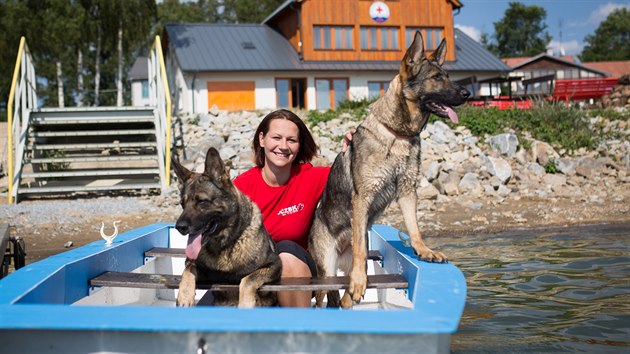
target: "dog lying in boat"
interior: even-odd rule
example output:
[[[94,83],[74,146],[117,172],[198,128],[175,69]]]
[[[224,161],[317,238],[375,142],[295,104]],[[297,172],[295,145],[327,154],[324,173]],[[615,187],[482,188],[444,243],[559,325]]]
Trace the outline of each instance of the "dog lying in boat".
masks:
[[[172,158],[172,163],[180,185],[182,213],[176,223],[176,229],[183,235],[188,235],[188,244],[185,252],[186,256],[185,267],[179,287],[177,306],[193,306],[195,302],[196,281],[227,284],[239,284],[239,292],[213,291],[214,305],[223,306],[232,306],[237,305],[241,308],[250,308],[256,306],[277,306],[277,296],[276,292],[262,292],[256,291],[264,284],[279,281],[281,273],[281,263],[275,244],[263,225],[261,213],[256,205],[233,185],[218,152],[211,147],[206,154],[204,173],[191,172]]]
[[[338,291],[328,292],[328,306],[349,308],[365,294],[367,279],[367,230],[391,202],[396,198],[400,207],[405,225],[410,235],[412,247],[420,259],[432,262],[444,262],[448,260],[444,254],[429,249],[423,241],[417,223],[417,201],[416,188],[420,170],[420,154],[421,148],[420,133],[427,123],[431,113],[457,122],[458,118],[452,107],[464,103],[469,95],[468,91],[450,80],[442,67],[446,52],[444,39],[430,57],[425,55],[422,36],[418,31],[401,62],[399,73],[391,82],[386,94],[373,104],[365,120],[359,125],[347,151],[339,154],[334,162],[321,200],[315,215],[309,238],[309,250],[316,262],[319,277],[335,276],[338,268],[350,276],[349,287],[340,302]],[[319,292],[316,297],[316,306],[322,307],[324,292]]]

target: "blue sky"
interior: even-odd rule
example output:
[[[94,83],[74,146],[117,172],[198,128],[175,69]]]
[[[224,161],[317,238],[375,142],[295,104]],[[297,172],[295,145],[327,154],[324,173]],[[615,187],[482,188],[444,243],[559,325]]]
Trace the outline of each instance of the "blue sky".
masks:
[[[563,49],[564,53],[568,55],[578,55],[584,47],[584,39],[587,35],[594,34],[600,23],[615,9],[622,7],[630,8],[630,2],[621,0],[540,0],[536,1],[520,0],[518,2],[528,5],[535,5],[545,8],[547,15],[545,21],[548,33],[553,37],[550,45],[554,50],[554,54],[558,53],[559,48]],[[474,39],[479,40],[482,32],[492,36],[494,33],[494,23],[503,18],[506,10],[509,6],[509,0],[462,0],[463,6],[459,14],[454,16],[455,27],[459,28]]]

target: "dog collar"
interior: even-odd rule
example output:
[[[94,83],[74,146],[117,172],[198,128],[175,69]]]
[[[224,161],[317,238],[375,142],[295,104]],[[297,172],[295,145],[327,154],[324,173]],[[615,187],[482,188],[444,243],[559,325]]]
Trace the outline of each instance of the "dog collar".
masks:
[[[386,129],[398,138],[402,138],[405,139],[410,140],[418,136],[420,134],[411,135],[398,132],[392,128],[388,125],[382,122],[380,122]]]

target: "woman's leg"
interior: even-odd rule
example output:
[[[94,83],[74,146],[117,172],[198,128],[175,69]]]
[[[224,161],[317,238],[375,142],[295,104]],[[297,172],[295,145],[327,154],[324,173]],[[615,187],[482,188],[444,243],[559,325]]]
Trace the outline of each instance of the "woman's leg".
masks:
[[[298,244],[292,241],[280,241],[277,245],[280,258],[282,262],[282,278],[299,277],[311,277],[316,276],[317,272],[315,263],[309,253]],[[285,307],[311,307],[312,291],[280,291],[278,294],[279,305]]]
[[[301,277],[311,277],[312,275],[308,265],[292,254],[288,253],[280,253],[280,258],[282,262],[282,278]],[[278,300],[281,307],[310,307],[311,305],[312,291],[278,291]]]

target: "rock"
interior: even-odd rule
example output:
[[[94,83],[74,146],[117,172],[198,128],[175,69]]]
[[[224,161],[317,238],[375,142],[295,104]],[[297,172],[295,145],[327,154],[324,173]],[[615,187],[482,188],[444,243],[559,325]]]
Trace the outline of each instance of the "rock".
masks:
[[[71,248],[73,246],[73,242],[71,241],[69,241],[64,244],[64,248]]]
[[[436,179],[438,176],[441,168],[441,164],[439,162],[435,161],[426,161],[426,160],[422,162],[422,170],[423,174],[427,179],[428,181],[432,181]]]
[[[554,150],[552,146],[544,142],[538,141],[534,141],[531,147],[532,159],[537,162],[543,167],[547,165],[549,161],[553,159],[557,160],[561,156]]]
[[[567,177],[561,174],[546,174],[543,178],[543,182],[548,186],[550,186],[553,191],[558,191],[560,188],[565,186],[567,182]]]
[[[460,191],[467,192],[473,195],[479,195],[483,193],[483,189],[479,181],[477,173],[471,173],[469,172],[464,175],[460,181],[458,186]]]
[[[557,160],[556,160],[555,164],[557,169],[563,174],[567,176],[572,176],[576,174],[576,170],[575,169],[576,163],[573,159],[561,158]]]
[[[487,157],[486,166],[488,171],[491,175],[499,178],[503,184],[507,183],[512,176],[512,169],[508,162],[500,158],[497,158],[489,156]]]
[[[490,137],[489,143],[492,149],[500,153],[509,157],[513,157],[516,153],[519,143],[517,137],[512,133],[505,133]]]
[[[437,198],[440,193],[438,189],[434,186],[431,184],[429,184],[425,186],[418,189],[418,199],[423,200],[433,200],[437,199]]]
[[[221,113],[220,112],[218,106],[215,104],[214,103],[208,112],[208,113],[216,117],[217,116]]]
[[[459,193],[458,184],[459,186],[459,176],[455,173],[450,173],[448,174],[444,173],[435,181],[437,182],[435,186],[441,194],[444,194],[450,196],[458,195]]]

